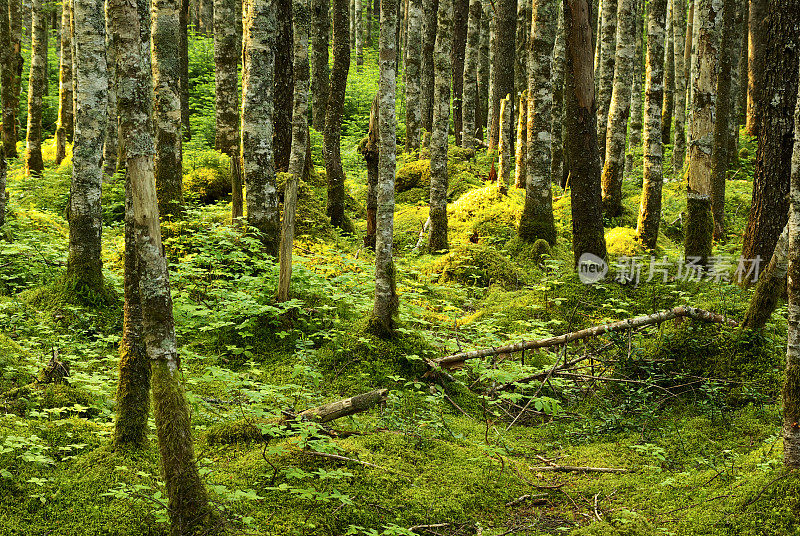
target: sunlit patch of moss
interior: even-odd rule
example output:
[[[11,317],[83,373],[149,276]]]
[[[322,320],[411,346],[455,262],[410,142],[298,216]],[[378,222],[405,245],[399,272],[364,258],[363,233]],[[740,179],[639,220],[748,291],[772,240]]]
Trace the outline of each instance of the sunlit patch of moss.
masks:
[[[494,183],[478,188],[468,191],[449,206],[448,211],[451,239],[451,243],[465,243],[471,240],[487,244],[496,243],[501,244],[515,236],[524,203],[524,193],[520,190],[511,188],[507,195],[502,194]]]
[[[480,286],[484,287],[495,284],[508,288],[518,288],[525,285],[527,279],[526,274],[497,249],[493,247],[480,244],[467,244],[458,247],[435,262],[429,268],[430,272],[438,274],[440,283],[455,281],[465,285]]]
[[[610,255],[615,255],[632,257],[645,251],[642,246],[636,239],[636,230],[628,227],[616,227],[606,231],[605,236],[607,251]]]
[[[231,422],[225,422],[210,427],[206,434],[206,440],[209,445],[215,445],[237,443],[246,443],[263,440],[263,436],[259,428],[250,419],[241,419]]]

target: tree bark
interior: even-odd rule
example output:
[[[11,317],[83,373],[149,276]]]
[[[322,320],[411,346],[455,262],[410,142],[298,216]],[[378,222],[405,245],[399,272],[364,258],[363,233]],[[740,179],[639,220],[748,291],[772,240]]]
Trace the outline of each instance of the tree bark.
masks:
[[[452,66],[452,92],[453,122],[456,146],[461,146],[462,142],[463,122],[463,112],[462,108],[463,96],[463,87],[466,41],[467,43],[468,17],[470,0],[453,0],[453,6],[454,12],[453,16],[454,26],[453,31]]]
[[[277,258],[278,253],[280,225],[278,192],[276,187],[275,164],[273,149],[274,109],[274,78],[277,0],[249,0],[247,7],[244,35],[244,51],[242,84],[241,144],[242,172],[246,189],[247,223],[258,231],[267,253]]]
[[[497,185],[501,194],[506,195],[510,182],[511,167],[513,159],[513,118],[512,114],[513,102],[513,98],[510,94],[501,100],[500,111],[500,135],[498,151],[498,166],[499,172]]]
[[[350,225],[346,218],[344,210],[345,198],[345,192],[344,185],[345,177],[341,161],[340,147],[341,127],[345,93],[350,61],[350,53],[348,29],[348,21],[349,13],[347,0],[335,0],[333,6],[333,63],[324,135],[324,156],[328,182],[327,214],[330,218],[333,225],[344,230],[349,230]]]
[[[26,174],[40,175],[44,168],[41,149],[42,137],[42,108],[45,83],[46,65],[47,59],[45,19],[46,15],[43,7],[42,0],[32,0],[31,60],[28,90],[28,109],[25,162]]]
[[[214,27],[214,0],[197,0],[199,5],[199,19],[198,32],[207,37],[213,37]]]
[[[663,172],[663,151],[661,126],[663,97],[664,38],[666,11],[666,0],[655,0],[649,4],[647,34],[647,58],[644,115],[644,176],[637,227],[637,240],[648,249],[654,249],[657,244],[661,215]]]
[[[311,32],[312,47],[311,51],[312,71],[311,89],[312,93],[312,99],[313,127],[318,131],[323,131],[325,127],[325,120],[330,80],[329,53],[329,46],[331,25],[330,14],[330,2],[326,0],[311,0],[313,32]]]
[[[616,26],[617,0],[602,0],[601,23],[598,35],[599,39],[598,43],[599,53],[598,60],[595,67],[597,90],[597,127],[599,136],[598,141],[601,159],[605,157],[606,150],[605,146],[606,138],[608,115],[613,89],[613,81],[615,68]]]
[[[492,121],[488,146],[491,152],[498,147],[500,131],[500,101],[508,95],[515,95],[514,82],[516,7],[516,0],[496,0],[496,37],[493,52],[492,66],[493,70],[493,83],[491,100],[492,112]],[[514,117],[513,104],[511,101],[509,111]]]
[[[116,54],[113,42],[111,25],[107,10],[106,2],[105,15],[105,37],[107,81],[108,90],[106,102],[106,114],[105,137],[103,147],[103,172],[105,177],[110,178],[118,171],[120,149],[119,138],[119,116],[117,108],[116,85]]]
[[[277,32],[275,38],[274,90],[273,131],[273,145],[275,157],[275,168],[279,171],[287,171],[291,152],[292,132],[293,86],[293,63],[292,0],[276,0]]]
[[[367,221],[366,233],[363,242],[365,247],[374,251],[376,246],[377,211],[378,206],[377,197],[379,166],[379,136],[378,113],[379,96],[377,92],[371,105],[368,135],[365,142],[360,149],[365,160],[367,171],[367,197],[366,201]]]
[[[551,245],[555,243],[556,235],[552,204],[551,175],[551,137],[552,119],[551,115],[553,98],[551,74],[551,65],[554,49],[556,24],[558,20],[557,4],[555,0],[533,0],[531,12],[531,34],[528,42],[527,89],[528,100],[527,119],[527,153],[525,189],[525,203],[519,226],[519,236],[524,240],[532,242],[538,239],[545,239]]]
[[[327,422],[367,410],[378,404],[386,401],[388,393],[388,389],[378,389],[346,399],[326,404],[313,408],[308,409],[297,415],[302,419],[309,420],[321,423]],[[381,2],[381,6],[390,2]]]
[[[435,81],[433,118],[430,145],[431,160],[430,213],[431,227],[429,237],[429,249],[433,253],[448,249],[447,193],[448,185],[447,163],[448,155],[448,130],[450,114],[450,82],[452,70],[451,59],[453,23],[453,0],[439,0],[438,9],[437,31],[435,47]]]
[[[728,167],[736,167],[738,163],[739,141],[739,117],[740,113],[739,102],[742,92],[743,67],[742,58],[745,47],[745,9],[742,0],[735,0],[735,8],[733,36],[731,44],[732,50],[731,70],[730,109],[728,116],[728,148],[727,153]]]
[[[670,144],[671,140],[674,99],[675,77],[675,67],[674,56],[675,52],[674,25],[673,21],[674,17],[675,4],[684,0],[668,0],[668,5],[666,14],[665,31],[664,79],[663,85],[664,85],[661,126],[662,134],[662,145]]]
[[[189,77],[188,36],[189,14],[189,6],[190,0],[181,0],[179,29],[180,35],[181,76],[180,81],[181,115],[182,133],[184,140],[191,140],[190,110],[189,105]]]
[[[755,289],[742,323],[742,327],[754,330],[762,330],[776,308],[779,300],[787,290],[787,282],[789,235],[788,222],[778,240],[773,255],[766,269],[759,274]]]
[[[523,93],[528,87],[528,52],[532,18],[532,0],[517,0],[515,52],[514,77],[514,88],[515,92],[514,97],[515,107]],[[522,137],[523,145],[527,142],[527,136],[524,131],[516,130],[515,140]],[[525,114],[522,124],[524,130],[527,126],[527,117]],[[515,109],[515,117],[520,117],[519,111]]]
[[[60,44],[59,77],[59,107],[56,134],[56,149],[55,166],[60,165],[66,155],[66,141],[72,141],[74,130],[74,125],[72,83],[72,65],[71,6],[70,0],[64,0],[62,4],[62,27]],[[0,47],[6,47],[5,39]],[[11,81],[7,82],[4,77],[3,86]],[[6,64],[4,60],[4,64],[10,68],[10,63]],[[0,5],[0,11],[5,12],[2,8]]]
[[[492,14],[491,8],[487,0],[481,0],[482,8],[480,26],[479,49],[479,55],[477,71],[477,103],[475,112],[476,114],[476,135],[478,140],[484,140],[484,134],[487,127],[487,120],[489,96],[490,76],[490,64],[489,29],[491,24]]]
[[[622,214],[622,188],[624,169],[627,128],[630,108],[633,67],[635,59],[636,18],[637,12],[634,0],[618,0],[615,70],[612,95],[608,116],[608,123],[606,135],[606,152],[602,177],[601,179],[604,211],[607,216],[616,217]]]
[[[527,171],[526,167],[527,159],[527,110],[528,93],[527,89],[520,94],[517,107],[516,136],[515,150],[514,157],[515,161],[514,176],[514,187],[524,189],[526,184]]]
[[[574,264],[576,265],[586,252],[602,259],[607,258],[602,216],[602,203],[600,182],[601,166],[597,137],[597,117],[592,49],[592,42],[588,0],[564,0],[566,59],[566,86],[565,90],[566,126],[566,158],[570,175]]]
[[[364,34],[363,27],[363,15],[362,0],[354,0],[354,24],[355,40],[356,62],[356,72],[363,72],[364,57],[363,56],[363,38]]]
[[[483,9],[481,0],[470,0],[469,5],[467,38],[465,54],[463,77],[463,120],[462,147],[466,149],[475,149],[476,126],[480,121],[481,102],[479,100],[479,90],[480,37]]]
[[[687,83],[685,58],[687,42],[686,37],[687,31],[687,12],[684,0],[673,0],[677,3],[673,6],[674,58],[674,121],[672,162],[673,172],[676,177],[682,177],[683,166],[685,161],[686,147],[686,91]],[[691,52],[691,45],[689,41],[688,45]]]
[[[637,0],[636,25],[636,42],[634,59],[630,109],[630,118],[628,130],[628,143],[625,158],[624,177],[630,178],[633,172],[634,160],[642,146],[643,112],[642,87],[644,55],[643,38],[643,16],[645,4],[644,0]]]
[[[19,99],[22,69],[21,40],[21,0],[7,0],[6,9],[2,11],[9,14],[3,20],[0,30],[3,34],[0,46],[7,55],[0,66],[0,84],[2,88],[2,106],[3,110],[2,127],[2,135],[3,149],[6,158],[17,158],[16,144],[17,138],[17,111],[19,107]]]
[[[760,115],[759,107],[764,100],[761,93],[767,71],[766,63],[768,32],[768,21],[770,0],[750,0],[749,10],[748,43],[748,87],[746,129],[749,135],[757,137],[757,119]]]
[[[565,187],[566,177],[564,161],[564,125],[565,121],[564,110],[565,55],[564,32],[564,19],[563,2],[558,2],[558,15],[552,62],[552,78],[551,147],[551,182]]]
[[[18,156],[16,146],[16,142],[18,139],[18,123],[19,119],[18,115],[22,86],[22,77],[24,65],[24,60],[22,54],[22,34],[23,12],[22,5],[24,0],[9,0],[9,11],[11,42],[12,58],[14,61],[14,75],[12,83],[13,89],[13,98],[12,107],[14,111],[14,115],[10,123],[10,127],[13,132],[11,138],[12,154],[6,153],[7,158],[15,158]],[[5,149],[8,150],[9,146],[5,144]]]
[[[422,126],[430,133],[432,130],[433,112],[434,104],[434,48],[437,35],[437,17],[439,0],[423,0],[424,18],[421,71]]]
[[[409,23],[406,48],[405,81],[406,129],[405,150],[410,153],[420,149],[420,132],[422,117],[422,105],[420,97],[421,87],[422,32],[423,18],[423,0],[409,0]]]

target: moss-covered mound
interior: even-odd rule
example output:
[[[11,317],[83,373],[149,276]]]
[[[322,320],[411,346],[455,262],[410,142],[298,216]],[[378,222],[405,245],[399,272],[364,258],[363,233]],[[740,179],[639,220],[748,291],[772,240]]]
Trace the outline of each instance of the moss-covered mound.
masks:
[[[517,235],[519,220],[524,202],[524,195],[519,191],[514,191],[507,195],[502,194],[494,183],[485,186],[469,190],[458,198],[448,209],[449,223],[452,240],[464,242],[468,240],[473,242],[501,244]]]
[[[203,167],[189,172],[184,178],[184,194],[187,199],[206,204],[213,203],[224,198],[232,192],[231,187],[230,174],[219,169]]]
[[[33,381],[35,377],[31,370],[31,358],[25,351],[21,349],[17,343],[0,333],[0,394],[4,393],[12,389],[18,388]]]
[[[411,161],[400,167],[397,172],[395,182],[398,203],[413,204],[427,201],[429,197],[430,181],[430,159]],[[448,200],[453,201],[472,189],[481,187],[484,181],[478,176],[476,171],[471,165],[451,159],[448,163]]]
[[[607,251],[610,255],[615,255],[632,257],[643,252],[644,248],[636,239],[636,230],[629,227],[616,227],[606,231],[605,236]]]
[[[520,268],[494,247],[480,244],[467,244],[452,251],[434,263],[429,269],[434,273],[439,274],[439,281],[443,283],[453,281],[468,285],[485,287],[495,284],[508,288],[518,288],[524,285],[527,278]]]
[[[236,421],[219,423],[210,427],[206,434],[206,440],[209,445],[233,444],[238,443],[248,443],[262,440],[263,436],[261,432],[251,419],[241,419]]]

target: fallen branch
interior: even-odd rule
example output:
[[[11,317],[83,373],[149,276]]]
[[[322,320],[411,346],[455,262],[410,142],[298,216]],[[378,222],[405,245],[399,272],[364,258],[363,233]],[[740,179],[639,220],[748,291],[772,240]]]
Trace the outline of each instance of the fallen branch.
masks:
[[[564,466],[548,465],[550,466],[530,467],[528,468],[532,471],[543,472],[549,471],[550,472],[585,472],[608,473],[626,473],[630,471],[625,468],[588,467]]]
[[[319,452],[315,451],[302,451],[305,453],[310,455],[332,459],[340,461],[350,462],[359,464],[363,466],[368,467],[379,469],[388,472],[394,472],[388,469],[371,463],[362,461],[355,458],[351,458],[335,454]]]
[[[415,532],[421,530],[427,530],[439,528],[444,528],[450,526],[450,523],[440,523],[438,524],[418,525],[410,527],[408,531]]]
[[[525,494],[514,500],[507,502],[505,506],[510,508],[518,506],[527,501],[536,502],[541,502],[548,497],[548,494],[539,494],[535,495]]]
[[[388,389],[378,389],[366,393],[360,394],[350,398],[326,404],[305,410],[296,416],[302,419],[323,423],[365,411],[387,400]]]
[[[608,333],[622,331],[647,325],[661,323],[675,318],[688,317],[705,322],[724,324],[734,327],[738,325],[737,322],[724,316],[701,309],[688,306],[681,306],[672,309],[656,313],[596,326],[582,330],[548,338],[530,341],[525,341],[505,346],[480,349],[467,352],[462,352],[435,359],[436,363],[443,366],[451,366],[469,359],[479,358],[506,353],[515,353],[523,350],[541,348],[562,345],[578,340],[591,337],[596,337]]]

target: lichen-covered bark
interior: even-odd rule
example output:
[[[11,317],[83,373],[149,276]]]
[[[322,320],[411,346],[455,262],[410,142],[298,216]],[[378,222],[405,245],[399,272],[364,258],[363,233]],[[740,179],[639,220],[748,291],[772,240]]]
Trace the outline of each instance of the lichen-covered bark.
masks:
[[[325,120],[330,80],[329,51],[330,30],[331,26],[330,15],[330,2],[326,0],[311,0],[311,12],[313,29],[311,33],[312,47],[311,51],[312,73],[311,85],[312,99],[313,127],[318,131],[322,131],[325,126]]]
[[[494,102],[495,72],[496,68],[494,61],[497,37],[497,20],[494,5],[491,0],[487,0],[488,6],[485,11],[489,20],[488,39],[489,48],[488,49],[488,83],[487,87],[488,93],[487,108],[486,112],[487,120],[486,127],[487,131],[486,134],[487,142],[491,140],[492,134],[492,125],[494,121],[494,117],[499,111],[499,107],[495,111]],[[492,146],[492,151],[496,148]]]
[[[613,90],[613,83],[615,67],[616,27],[617,0],[602,0],[602,6],[600,14],[600,26],[597,45],[599,49],[598,61],[595,66],[597,94],[597,126],[599,136],[598,140],[601,158],[605,156],[605,149],[608,114]]]
[[[359,148],[366,162],[367,176],[366,219],[366,231],[364,239],[364,246],[374,251],[376,244],[377,210],[378,167],[379,153],[379,136],[378,113],[379,96],[377,92],[371,105],[368,135],[362,142]]]
[[[553,55],[558,12],[555,0],[532,0],[531,34],[528,43],[527,79],[528,110],[527,108],[526,190],[525,203],[519,226],[519,237],[531,242],[537,239],[543,239],[551,244],[555,244],[556,234],[552,206],[551,173],[551,121],[552,97],[551,63]]]
[[[661,128],[662,126],[662,143],[665,145],[670,144],[673,113],[674,97],[675,71],[674,54],[673,11],[676,3],[684,0],[668,0],[668,4],[666,17],[665,36],[664,71],[663,82],[664,89],[663,93],[662,114]]]
[[[103,147],[103,161],[104,175],[111,178],[118,169],[120,147],[119,140],[119,123],[117,107],[116,86],[116,57],[106,2],[105,22],[106,60],[108,87],[106,103],[106,120],[105,137]]]
[[[285,188],[283,218],[281,232],[279,282],[277,296],[278,301],[288,300],[292,269],[292,257],[297,201],[298,183],[304,172],[309,141],[307,120],[309,97],[309,66],[308,45],[310,26],[309,10],[307,0],[293,0],[293,35],[294,43],[293,50],[294,94],[292,136],[292,148],[288,171],[290,175]]]
[[[277,30],[275,37],[274,90],[273,128],[273,146],[275,157],[275,168],[279,171],[287,171],[291,150],[292,111],[293,105],[293,53],[292,20],[292,0],[276,0]]]
[[[742,328],[761,330],[766,324],[775,310],[780,299],[785,293],[787,289],[788,251],[788,224],[784,228],[777,242],[773,255],[766,268],[761,271],[747,310],[741,324]]]
[[[687,21],[687,12],[684,0],[674,0],[673,15],[674,63],[674,118],[672,163],[673,173],[677,176],[681,176],[685,159],[686,147],[686,90],[687,82],[685,60],[685,56]]]
[[[507,193],[510,182],[511,167],[513,159],[513,132],[512,97],[510,94],[500,101],[500,127],[498,153],[498,170],[497,185],[501,193]]]
[[[516,135],[515,149],[514,188],[525,188],[527,173],[526,165],[527,163],[527,109],[528,94],[527,89],[520,94],[517,109]]]
[[[71,0],[64,0],[62,4],[62,27],[60,45],[59,88],[59,106],[56,133],[56,153],[55,164],[59,165],[66,156],[66,141],[72,140],[74,129],[73,100],[72,87],[72,61],[71,16]],[[3,40],[0,47],[5,47],[5,41]],[[0,12],[6,12],[2,8],[0,3]]]
[[[394,33],[397,22],[397,3],[384,0],[381,4],[379,50],[379,62],[380,74],[378,100],[379,142],[379,167],[377,191],[376,241],[375,258],[375,295],[370,327],[376,333],[383,336],[391,335],[394,328],[394,320],[398,307],[393,258],[393,230],[395,203],[394,198],[396,159],[396,121],[395,117],[396,65],[395,57],[397,53]]]
[[[15,31],[15,22],[19,20],[19,7],[22,0],[3,0],[0,4],[0,13],[9,14],[0,18],[0,62],[0,84],[2,91],[0,98],[2,105],[2,131],[1,136],[3,147],[2,149],[6,158],[15,158],[17,154],[16,146],[17,134],[16,129],[19,79],[21,74],[21,49],[18,35]]]
[[[434,51],[437,32],[437,17],[439,0],[423,0],[424,18],[422,49],[421,76],[422,125],[428,132],[432,131],[434,80]]]
[[[633,171],[634,161],[642,145],[643,113],[642,87],[643,71],[643,22],[644,0],[636,0],[636,43],[634,59],[630,109],[629,113],[628,140],[625,158],[624,177],[630,177]]]
[[[8,130],[4,130],[4,134],[9,133],[9,143],[4,143],[7,158],[17,158],[16,142],[18,138],[18,112],[20,105],[20,99],[22,87],[22,76],[24,65],[24,60],[22,54],[22,27],[23,17],[22,0],[9,0],[9,13],[13,75],[12,84],[12,99],[11,106],[14,115],[9,122]],[[5,119],[2,125],[6,125]]]
[[[42,106],[45,84],[47,53],[45,35],[46,35],[45,20],[46,14],[43,7],[42,0],[32,0],[31,60],[28,90],[28,111],[26,141],[25,164],[27,174],[41,174],[44,168],[41,149],[42,137]]]
[[[757,114],[755,129],[758,135],[758,145],[753,184],[753,194],[744,238],[743,251],[744,258],[770,258],[776,241],[787,219],[788,207],[789,180],[791,169],[794,98],[798,90],[798,62],[800,46],[800,0],[769,0],[766,22],[762,30],[767,33],[764,54],[764,74],[759,92],[761,100],[754,108]]]
[[[408,29],[406,49],[405,72],[406,133],[406,152],[412,152],[418,150],[420,146],[420,132],[422,116],[422,105],[420,96],[421,88],[421,70],[423,10],[423,0],[409,0],[408,11]]]
[[[480,36],[481,20],[483,9],[481,0],[470,0],[469,5],[467,36],[464,64],[462,89],[463,97],[463,129],[461,141],[463,149],[475,149],[476,124],[479,120],[480,114],[480,107],[478,99],[479,86],[478,70],[480,51]]]
[[[437,32],[435,46],[435,84],[433,100],[434,104],[430,148],[431,157],[430,162],[431,177],[430,196],[430,214],[431,226],[428,243],[431,252],[445,251],[448,247],[447,201],[448,178],[447,170],[448,140],[448,132],[450,113],[450,83],[452,67],[451,60],[453,21],[453,0],[439,0],[438,7]]]
[[[635,0],[618,0],[615,70],[612,97],[608,114],[608,123],[606,135],[606,152],[601,182],[604,211],[607,216],[615,217],[622,214],[622,189],[627,129],[630,108],[633,67],[635,59],[636,17]]]
[[[181,0],[179,19],[181,71],[180,87],[181,97],[181,113],[182,133],[184,140],[191,141],[190,115],[189,98],[189,57],[188,53],[189,45],[188,40],[189,8],[190,0]],[[237,22],[237,27],[241,29],[241,16]],[[241,42],[241,35],[239,32],[239,42]]]
[[[644,122],[644,144],[643,157],[644,175],[637,226],[637,238],[648,250],[656,247],[661,216],[661,211],[663,176],[663,151],[661,126],[663,97],[664,38],[666,11],[666,0],[655,0],[649,4],[647,34],[647,77],[645,85]]]
[[[274,42],[276,35],[276,0],[252,0],[248,2],[244,31],[244,66],[242,80],[241,144],[242,172],[246,190],[247,222],[259,232],[266,251],[273,256],[278,256],[279,234],[279,204],[275,173],[275,166],[273,150],[274,74],[275,57]]]
[[[491,23],[492,15],[491,8],[488,0],[481,0],[482,9],[480,26],[479,49],[479,55],[477,71],[477,101],[475,113],[476,117],[477,132],[476,135],[478,140],[484,140],[484,133],[487,126],[487,122],[490,76],[490,65],[489,28]]]
[[[529,41],[531,30],[531,18],[532,0],[517,0],[516,36],[515,43],[516,48],[515,55],[514,75],[515,103],[527,88],[528,84],[528,53]],[[522,137],[526,140],[526,135],[516,131],[516,138]],[[527,125],[525,120],[522,125]],[[515,115],[519,116],[519,112]]]
[[[595,84],[594,79],[591,28],[589,22],[589,0],[564,0],[566,59],[565,105],[566,111],[566,157],[571,178],[571,200],[574,261],[576,265],[583,254],[589,253],[601,258],[607,257],[602,216],[602,205],[600,181],[601,165],[597,137],[597,113],[595,101]]]
[[[356,72],[362,72],[364,60],[363,53],[363,39],[364,35],[363,22],[363,15],[362,0],[354,0],[354,24],[355,40],[356,62]]]
[[[343,107],[350,61],[350,53],[348,29],[348,20],[349,16],[347,0],[335,0],[333,6],[333,63],[324,135],[323,153],[328,181],[327,213],[333,225],[349,231],[349,224],[344,213],[345,194],[344,183],[345,177],[341,162],[340,143]]]
[[[101,196],[103,171],[101,165],[106,122],[106,101],[107,83],[105,37],[105,18],[102,0],[74,0],[76,71],[77,88],[72,177],[68,212],[69,228],[69,251],[66,274],[66,284],[88,300],[95,300],[103,296],[102,260],[101,255],[102,221]]]
[[[469,0],[453,0],[454,19],[452,59],[452,91],[453,123],[456,145],[461,147],[463,124],[463,112],[462,108],[463,96],[463,79],[468,23]]]
[[[558,17],[553,52],[551,76],[552,80],[551,145],[551,182],[565,187],[566,177],[564,162],[564,101],[565,59],[563,1],[558,3]]]
[[[766,69],[767,41],[768,37],[767,23],[769,0],[750,0],[749,10],[748,69],[748,87],[746,125],[747,132],[752,136],[758,135],[757,126],[757,119],[760,114],[758,108],[763,101],[762,90]]]
[[[500,101],[508,95],[515,95],[514,82],[515,47],[516,5],[516,0],[496,0],[495,4],[496,14],[496,37],[494,41],[492,67],[493,80],[491,100],[492,112],[492,120],[488,146],[490,151],[498,147],[500,130]],[[513,118],[513,102],[509,102],[510,111]]]
[[[794,469],[800,467],[800,418],[800,96],[798,98],[794,114],[794,145],[791,166],[790,207],[788,229],[789,258],[787,287],[788,293],[788,335],[785,380],[783,391],[783,430],[784,462],[787,467]]]
[[[735,166],[738,162],[739,140],[739,117],[740,113],[739,102],[742,92],[742,74],[744,65],[742,57],[745,49],[745,7],[742,0],[735,0],[733,30],[733,36],[730,45],[731,49],[729,53],[732,55],[731,72],[731,84],[729,100],[730,112],[728,116],[728,141],[727,158],[729,167]]]

